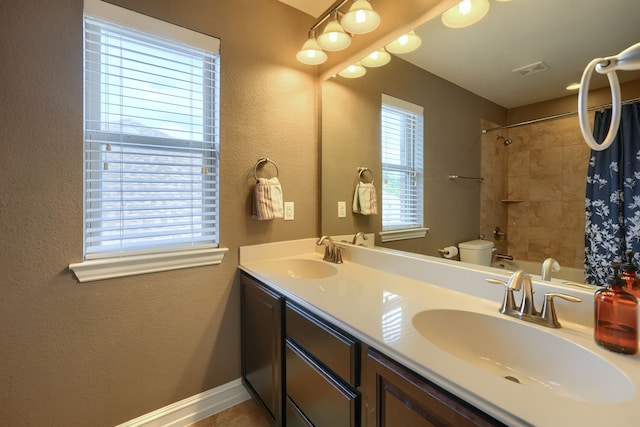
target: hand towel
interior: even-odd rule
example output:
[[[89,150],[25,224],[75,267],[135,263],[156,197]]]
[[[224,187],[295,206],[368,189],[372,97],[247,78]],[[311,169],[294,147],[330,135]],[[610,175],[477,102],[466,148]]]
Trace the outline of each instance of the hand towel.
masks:
[[[254,191],[252,218],[259,220],[270,220],[276,218],[282,218],[284,213],[283,202],[283,194],[281,186],[277,177],[268,179],[266,178],[258,178]]]
[[[355,189],[352,208],[353,212],[365,215],[373,215],[377,214],[377,197],[375,188],[373,183],[366,183],[358,182]]]

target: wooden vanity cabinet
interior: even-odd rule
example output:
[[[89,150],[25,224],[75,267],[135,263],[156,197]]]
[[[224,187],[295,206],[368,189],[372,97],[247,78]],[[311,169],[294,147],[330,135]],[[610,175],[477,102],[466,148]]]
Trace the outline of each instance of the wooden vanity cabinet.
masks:
[[[273,426],[304,427],[366,427],[481,426],[504,426],[501,423],[358,340],[338,328],[330,322],[293,303],[274,290],[242,272],[241,276],[242,364],[242,377],[243,383],[271,421]]]
[[[505,425],[464,402],[460,399],[421,377],[394,361],[386,357],[374,349],[368,347],[366,358],[366,394],[367,398],[366,413],[366,427],[418,427],[437,426],[441,427],[498,426]]]
[[[284,298],[269,288],[242,272],[241,277],[241,312],[242,380],[244,385],[274,425],[278,426],[283,425],[284,403],[283,376],[284,368],[283,345],[283,320]]]

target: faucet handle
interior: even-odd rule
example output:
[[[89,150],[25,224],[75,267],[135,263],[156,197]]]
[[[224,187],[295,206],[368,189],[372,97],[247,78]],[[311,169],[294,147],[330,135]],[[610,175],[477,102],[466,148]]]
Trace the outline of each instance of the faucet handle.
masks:
[[[325,249],[324,253],[323,260],[328,261],[332,261],[334,255],[333,251],[328,244],[326,246],[325,244]]]
[[[543,323],[554,328],[560,328],[561,326],[560,322],[557,320],[557,316],[555,311],[554,298],[556,297],[564,299],[571,302],[577,303],[582,301],[582,299],[569,295],[558,293],[546,293],[544,296],[544,301],[542,309],[540,316],[543,320]]]
[[[334,249],[334,255],[333,262],[339,264],[343,263],[342,255],[342,251],[343,247],[339,246],[336,245]]]
[[[517,312],[517,308],[515,302],[513,292],[514,290],[510,283],[501,280],[488,278],[487,277],[486,282],[494,284],[503,285],[505,288],[505,292],[503,301],[501,306],[499,310],[502,314],[511,313]]]

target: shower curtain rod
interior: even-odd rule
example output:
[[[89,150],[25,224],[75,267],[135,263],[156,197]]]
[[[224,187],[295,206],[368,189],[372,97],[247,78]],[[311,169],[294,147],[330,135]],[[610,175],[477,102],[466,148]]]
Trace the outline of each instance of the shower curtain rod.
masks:
[[[577,114],[579,112],[576,110],[572,111],[558,114],[530,120],[503,126],[496,127],[488,129],[482,129],[481,133],[485,134],[489,132],[506,129],[547,121],[561,118]],[[611,103],[598,106],[591,107],[586,111],[592,111],[611,107]],[[625,100],[621,102],[622,105],[629,104],[638,101],[640,101],[640,97],[631,99]]]

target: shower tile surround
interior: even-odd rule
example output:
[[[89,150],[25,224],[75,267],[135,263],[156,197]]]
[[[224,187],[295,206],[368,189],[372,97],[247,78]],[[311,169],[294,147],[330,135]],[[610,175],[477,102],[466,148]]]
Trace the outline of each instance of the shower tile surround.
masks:
[[[586,185],[585,180],[590,152],[582,137],[576,116],[569,117],[497,131],[490,132],[482,136],[481,165],[482,175],[485,179],[481,191],[481,232],[493,240],[493,230],[498,225],[507,235],[507,240],[496,241],[497,252],[511,255],[516,259],[540,262],[551,255],[566,267],[583,268],[584,256],[584,201]],[[512,144],[504,146],[503,141],[495,139],[499,135],[512,140]],[[496,127],[495,123],[483,121],[482,128]]]

